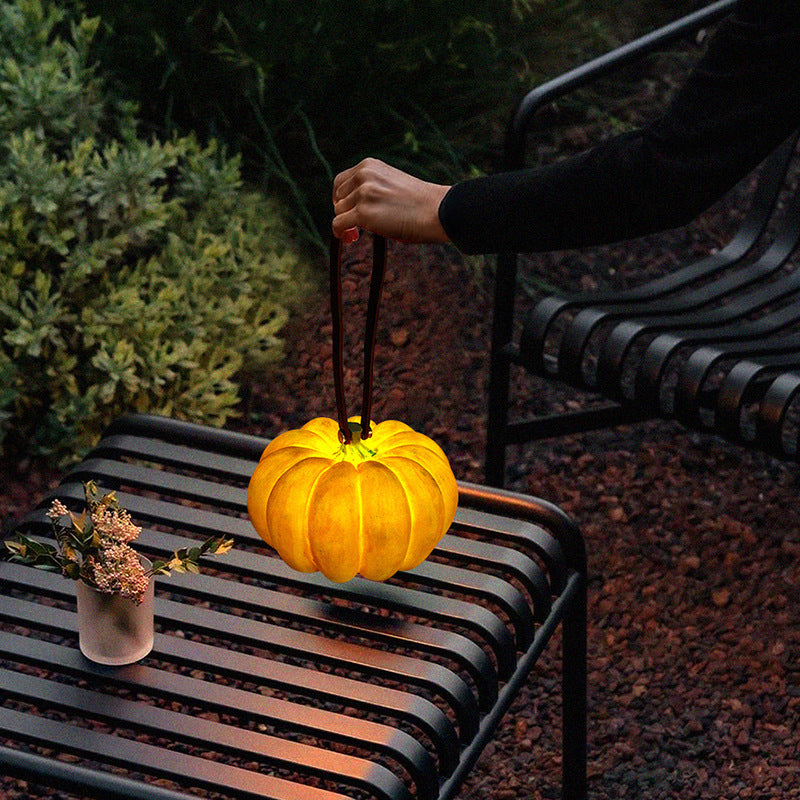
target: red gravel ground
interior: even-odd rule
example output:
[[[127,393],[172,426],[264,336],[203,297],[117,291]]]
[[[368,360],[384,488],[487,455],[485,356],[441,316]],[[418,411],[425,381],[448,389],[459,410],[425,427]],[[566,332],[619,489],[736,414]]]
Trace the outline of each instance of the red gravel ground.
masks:
[[[590,797],[595,798],[800,798],[798,761],[800,696],[800,527],[796,468],[666,423],[654,423],[543,442],[512,453],[512,487],[557,502],[580,522],[586,539],[590,562],[589,623]],[[392,246],[382,308],[376,367],[374,419],[397,418],[434,438],[445,448],[458,478],[482,481],[482,469],[491,283],[489,273],[475,280],[449,249]],[[559,796],[558,650],[553,646],[460,795],[463,800],[518,800]],[[330,315],[323,290],[296,314],[286,330],[287,357],[276,373],[253,381],[241,417],[230,426],[269,436],[321,414],[335,415],[330,364]],[[562,284],[615,282],[652,269],[670,269],[672,257],[639,259],[635,250],[623,270],[618,253],[608,250],[576,258],[541,257],[531,268]],[[360,394],[360,340],[368,273],[368,239],[350,249],[345,270],[348,384],[353,414]],[[0,471],[0,519],[20,515],[59,476],[38,464],[5,464]],[[518,387],[527,400],[540,407],[567,402],[551,385],[525,380]],[[613,273],[599,256],[618,256]],[[690,237],[680,244],[695,247]]]

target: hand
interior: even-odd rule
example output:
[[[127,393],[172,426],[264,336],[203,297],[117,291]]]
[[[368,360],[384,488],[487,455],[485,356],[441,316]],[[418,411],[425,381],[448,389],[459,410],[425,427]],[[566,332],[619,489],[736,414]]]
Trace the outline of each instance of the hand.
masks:
[[[448,237],[441,225],[438,214],[439,205],[450,187],[423,181],[371,157],[339,174],[333,182],[333,202],[335,215],[332,225],[334,235],[346,242],[357,240],[359,227],[387,237],[410,243],[449,242]]]

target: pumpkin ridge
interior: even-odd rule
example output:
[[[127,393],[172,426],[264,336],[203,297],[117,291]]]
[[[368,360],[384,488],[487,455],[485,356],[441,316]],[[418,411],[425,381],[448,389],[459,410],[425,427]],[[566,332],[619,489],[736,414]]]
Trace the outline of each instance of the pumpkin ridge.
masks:
[[[306,499],[306,503],[302,515],[302,533],[303,539],[312,558],[316,562],[311,544],[309,530],[309,513],[316,489],[323,477],[329,470],[331,466],[327,466],[321,469],[312,483],[309,487]]]
[[[444,504],[445,527],[443,533],[449,528],[453,521],[458,503],[458,492],[457,483],[449,464],[447,457],[435,442],[429,440],[436,449],[422,446],[424,443],[411,443],[399,449],[393,456],[400,458],[407,458],[417,464],[432,476],[441,493]],[[414,452],[418,445],[428,459],[432,459],[435,470],[421,460],[419,453]],[[407,453],[403,452],[407,447],[411,450]],[[453,490],[455,490],[455,494],[453,498]]]
[[[382,463],[396,477],[403,489],[407,508],[408,507],[411,523],[405,551],[401,561],[401,565],[405,564],[408,559],[410,551],[415,543],[414,538],[414,533],[419,516],[414,503],[410,502],[409,496],[409,492],[411,488],[409,482],[405,477],[405,469],[398,470],[388,461],[395,460],[404,462],[415,463],[404,457],[400,456],[388,456]],[[434,484],[438,489],[438,483],[435,478],[422,464],[415,464],[430,476]]]
[[[277,490],[286,482],[290,481],[293,473],[299,468],[303,467],[307,461],[314,460],[323,462],[310,485],[314,487],[329,468],[328,460],[319,455],[314,455],[299,460],[293,464],[280,475],[273,486],[266,500],[266,515],[269,528],[270,508],[275,501]],[[302,549],[302,558],[311,565],[315,563],[310,547],[308,536],[308,524],[307,513],[305,513],[299,518]],[[276,549],[283,560],[299,571],[309,571],[309,569],[301,569],[298,563],[288,559],[285,551],[286,541],[278,534],[273,534],[273,540],[270,544]],[[305,511],[307,512],[312,492],[308,491],[305,498]]]
[[[429,535],[433,540],[431,551],[446,532],[450,525],[450,520],[447,519],[447,506],[442,485],[433,472],[424,464],[415,459],[400,455],[388,456],[384,464],[394,471],[406,491],[407,499],[409,491],[413,490],[412,486],[405,476],[405,469],[400,471],[394,470],[392,466],[388,461],[395,461],[407,464],[419,470],[430,478],[431,484],[436,490],[435,496],[437,501],[435,514],[436,520],[436,529]],[[410,536],[402,564],[407,564],[412,550],[418,547],[419,541]],[[408,501],[412,522],[412,533],[419,516],[415,503]],[[417,565],[419,558],[415,558],[410,566],[405,566],[401,568],[410,568]]]
[[[352,464],[340,461],[331,464],[316,483],[306,515],[308,522],[308,540],[317,568],[328,578],[336,582],[343,582],[353,577],[360,570],[359,533],[361,521],[359,510],[357,468]]]
[[[435,441],[424,435],[410,429],[409,431],[398,431],[393,433],[382,443],[385,455],[388,455],[388,451],[398,451],[408,447],[422,447],[442,459],[447,460],[446,455],[442,449]]]
[[[358,534],[356,539],[358,550],[358,564],[363,567],[363,562],[365,550],[365,526],[362,484],[360,472],[356,467],[356,476],[355,485],[356,501],[359,512],[358,516],[359,524]]]
[[[325,439],[320,434],[313,430],[302,428],[283,432],[271,440],[263,452],[260,461],[270,454],[291,447],[302,447],[316,451],[320,451],[325,447],[326,443]]]
[[[400,479],[395,470],[383,461],[375,459],[364,464],[362,469],[357,470],[359,477],[357,483],[359,500],[360,574],[373,580],[386,580],[401,566],[411,540],[413,513],[406,483]],[[391,552],[383,548],[375,551],[373,537],[378,532],[392,541],[400,543],[402,558],[397,551]],[[377,517],[369,517],[369,510],[377,511]],[[375,486],[376,478],[378,483],[390,482],[383,487]],[[372,490],[369,495],[364,492],[369,486]],[[387,515],[387,501],[389,497],[388,508],[391,512]]]
[[[248,512],[255,528],[267,544],[274,547],[272,536],[269,527],[267,508],[270,497],[278,481],[283,473],[310,458],[320,457],[313,449],[297,445],[290,445],[270,452],[265,451],[249,482],[247,492],[247,500]],[[275,461],[284,462],[280,466],[280,472],[276,473]]]

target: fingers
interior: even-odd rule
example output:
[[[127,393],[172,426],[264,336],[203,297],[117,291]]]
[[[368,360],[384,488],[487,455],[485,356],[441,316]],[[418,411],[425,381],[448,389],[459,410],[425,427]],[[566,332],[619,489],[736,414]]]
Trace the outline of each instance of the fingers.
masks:
[[[363,179],[359,177],[365,166],[365,162],[362,162],[341,172],[333,180],[333,209],[335,214],[331,227],[334,235],[346,244],[350,244],[358,239],[358,227],[363,224],[363,213],[357,208],[358,202],[358,189]]]
[[[332,222],[332,233],[346,243],[354,241],[358,238],[358,228],[363,227],[363,223],[359,217],[358,211],[352,208],[342,211],[337,211]]]
[[[381,168],[388,166],[374,159],[367,158],[363,160],[354,166],[339,173],[335,178],[333,184],[333,199],[334,205],[350,197],[366,182],[374,178]]]
[[[413,187],[418,181],[405,173],[375,158],[368,158],[351,168],[342,172],[334,179],[333,190],[334,220],[333,229],[340,234],[344,231],[356,227],[364,228],[397,239],[401,231],[401,224],[408,215],[408,205],[414,203],[413,191],[409,191],[409,182]]]
[[[333,184],[333,203],[335,215],[332,224],[332,233],[346,243],[357,241],[359,227],[368,227],[368,218],[371,207],[364,197],[363,186],[370,178],[373,171],[371,162],[375,159],[366,159],[355,166],[340,173],[335,178]]]
[[[338,202],[345,198],[351,193],[352,189],[350,185],[355,168],[350,169],[341,173],[335,177],[333,185],[333,196],[332,198],[334,205]]]

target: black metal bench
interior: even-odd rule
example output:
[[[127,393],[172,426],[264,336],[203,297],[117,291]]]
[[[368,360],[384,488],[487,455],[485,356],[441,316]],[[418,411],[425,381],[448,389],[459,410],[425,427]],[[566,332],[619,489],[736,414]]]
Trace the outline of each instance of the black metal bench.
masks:
[[[798,452],[794,402],[800,392],[800,274],[789,265],[800,239],[800,195],[794,191],[792,166],[798,138],[795,134],[760,167],[756,186],[739,230],[724,248],[665,276],[629,290],[543,297],[527,314],[516,332],[513,312],[517,278],[517,255],[499,257],[495,293],[487,433],[486,478],[489,485],[502,486],[505,479],[505,452],[508,445],[656,418],[673,418],[690,427],[785,458],[795,458]],[[506,168],[516,169],[525,163],[526,135],[538,111],[561,97],[716,20],[729,11],[733,2],[718,2],[532,91],[519,105],[506,141]],[[581,410],[509,421],[511,370],[516,365],[532,374],[593,395]]]
[[[216,532],[232,536],[237,546],[205,574],[156,580],[156,647],[141,663],[110,669],[89,663],[78,650],[73,585],[58,575],[0,562],[0,772],[82,797],[187,800],[199,789],[211,797],[292,800],[453,798],[552,636],[560,627],[563,652],[563,797],[586,796],[586,562],[582,539],[573,522],[553,505],[527,496],[462,484],[457,519],[427,562],[380,585],[359,579],[341,585],[290,570],[255,534],[246,516],[245,487],[266,442],[255,437],[152,416],[122,417],[52,494],[77,508],[83,505],[82,482],[90,478],[116,494],[144,530],[139,540],[146,555],[163,555]],[[47,535],[46,500],[20,526]]]

